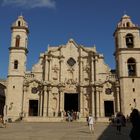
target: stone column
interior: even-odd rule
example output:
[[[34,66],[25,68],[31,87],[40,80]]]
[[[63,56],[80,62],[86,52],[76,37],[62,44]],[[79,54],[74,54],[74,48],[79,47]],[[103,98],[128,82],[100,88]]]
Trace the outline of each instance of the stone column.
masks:
[[[59,88],[59,93],[58,97],[59,95],[58,100],[59,98],[58,105],[58,117],[59,115],[61,110],[60,109],[61,97],[61,88]]]
[[[80,101],[79,99],[80,103],[80,110],[79,110],[82,116],[84,115],[84,111],[83,100],[84,96],[83,98],[83,87],[80,87],[80,96],[79,94],[80,98],[79,97]]]
[[[92,56],[91,61],[91,82],[93,85],[94,81],[94,58]]]
[[[120,109],[120,92],[119,87],[116,87],[116,91],[117,99],[117,112],[118,112],[122,111]]]
[[[97,112],[96,116],[97,118],[100,117],[101,117],[101,98],[100,100],[101,96],[100,95],[102,90],[102,86],[101,88],[100,86],[96,88],[96,93],[97,91],[96,96],[96,105],[97,103],[96,107],[97,109],[96,114]]]
[[[83,63],[81,54],[82,52],[81,48],[79,48],[79,60],[78,58],[79,62],[79,82],[81,85],[84,79],[83,78]]]
[[[96,120],[97,116],[97,98],[96,100],[97,96],[96,89],[96,83],[95,85],[96,81],[96,63],[97,59],[94,53],[93,55],[92,62],[93,65],[92,69],[93,67],[92,72],[93,72],[92,75],[93,75],[92,78],[93,78],[91,84],[92,82],[92,114],[95,118]]]
[[[60,101],[61,99],[60,106],[60,111],[64,111],[64,92],[61,92]]]
[[[49,81],[53,80],[52,79],[52,59],[50,57],[49,66]]]
[[[51,63],[52,59],[50,58],[46,59],[48,60],[48,69],[47,67],[48,71],[48,81],[51,81],[51,76],[52,72],[51,68],[52,70],[52,63],[51,65],[52,61]]]
[[[91,94],[91,102],[92,112],[92,116],[95,117],[95,91],[94,87],[92,87]]]
[[[101,94],[103,89],[102,85],[99,89],[99,117],[101,117]]]
[[[49,81],[50,69],[50,59],[48,58],[46,59],[47,61],[45,69],[45,74],[48,75],[44,78],[48,81]],[[47,80],[46,78],[47,76]]]
[[[99,117],[101,117],[101,96],[100,95],[102,90],[102,86],[101,88],[100,86],[96,88],[96,115],[97,119]]]
[[[47,115],[47,95],[48,97],[47,93],[48,95],[47,90],[47,86],[44,86],[44,102],[43,115],[45,118]]]
[[[59,66],[60,64],[59,68],[60,66],[59,71],[59,81],[61,84],[62,80],[62,74],[63,76],[62,71],[62,66],[63,58],[61,57],[59,61]]]
[[[83,78],[83,67],[82,54],[81,56],[82,51],[80,47],[79,50],[79,84],[80,84],[78,88],[79,88],[78,91],[79,89],[79,93],[78,100],[79,104],[78,108],[81,115],[83,116],[84,114],[83,98],[84,98],[83,95],[83,87],[81,87],[83,83],[84,79]]]
[[[80,85],[83,81],[83,62],[80,58],[80,64],[79,69],[80,67],[80,72],[79,75],[80,73],[79,79],[80,77]]]
[[[39,112],[39,116],[42,116],[42,105],[43,93],[40,91],[39,95],[40,93],[40,101]]]
[[[49,106],[50,102],[50,92],[51,88],[49,86],[47,89],[47,116],[50,116],[50,104]]]
[[[27,86],[24,85],[23,89],[22,100],[22,107],[21,112],[23,112],[24,106],[24,100],[25,102],[24,95],[26,94],[27,90]]]
[[[96,116],[98,119],[99,115],[99,92],[97,88],[96,90]]]
[[[63,94],[64,89],[63,88],[65,87],[61,86],[59,89],[59,112],[65,111],[64,110],[64,92]]]
[[[27,117],[28,116],[28,112],[29,106],[27,104],[26,95],[28,92],[28,86],[26,85],[24,85],[23,90],[22,103],[22,107],[23,117]]]

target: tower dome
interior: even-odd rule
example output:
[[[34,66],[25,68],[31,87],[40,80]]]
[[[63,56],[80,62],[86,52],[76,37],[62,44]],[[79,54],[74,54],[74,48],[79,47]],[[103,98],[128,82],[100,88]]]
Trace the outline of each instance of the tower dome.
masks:
[[[11,28],[13,29],[17,28],[15,29],[26,29],[27,32],[29,32],[28,28],[28,24],[27,23],[22,15],[20,15],[17,20],[13,23]]]
[[[129,16],[125,14],[126,15],[123,15],[119,23],[118,22],[117,28],[127,28],[132,27],[130,28],[134,27],[138,27],[134,24],[133,23],[131,20],[130,16]]]

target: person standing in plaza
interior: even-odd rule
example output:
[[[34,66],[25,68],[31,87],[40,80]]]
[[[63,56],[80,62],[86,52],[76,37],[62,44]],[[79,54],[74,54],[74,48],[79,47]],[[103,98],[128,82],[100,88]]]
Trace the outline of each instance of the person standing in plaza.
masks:
[[[121,130],[122,124],[121,116],[118,114],[116,118],[116,124],[117,134],[121,134]]]
[[[94,133],[94,125],[93,116],[90,114],[88,118],[88,122],[89,128],[91,133]]]
[[[132,124],[132,128],[129,135],[131,139],[132,140],[140,140],[140,113],[137,109],[133,109],[131,114],[130,115],[130,121]]]

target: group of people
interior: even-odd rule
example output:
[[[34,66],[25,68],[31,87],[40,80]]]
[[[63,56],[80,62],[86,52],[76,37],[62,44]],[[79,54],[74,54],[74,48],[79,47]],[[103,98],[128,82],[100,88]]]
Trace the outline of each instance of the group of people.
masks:
[[[116,126],[117,134],[121,134],[121,130],[122,126],[126,126],[126,123],[127,121],[131,123],[132,124],[132,128],[129,135],[131,139],[132,140],[140,140],[140,113],[137,109],[133,109],[129,117],[128,118],[128,115],[126,119],[125,116],[121,113],[117,113],[116,117],[113,119],[110,120],[114,123],[113,124],[117,125]]]
[[[133,109],[132,112],[129,117],[129,121],[132,123],[132,128],[129,135],[131,139],[132,140],[140,140],[140,113],[137,109]],[[117,113],[115,118],[110,120],[114,123],[112,124],[116,124],[117,133],[120,134],[121,134],[121,128],[122,126],[126,126],[126,122],[128,119],[126,119],[124,115],[121,113]],[[80,115],[80,113],[72,110],[72,111],[63,112],[65,117],[66,117],[68,122],[79,119]],[[89,116],[87,116],[87,123],[89,127],[90,132],[93,133],[94,133],[94,119],[92,115],[93,114],[89,114]],[[4,116],[0,115],[0,124],[3,126],[1,127],[6,127],[6,120]]]
[[[64,118],[65,116],[66,120],[70,122],[74,120],[78,120],[80,117],[80,112],[75,111],[71,110],[72,111],[68,111],[64,113]]]

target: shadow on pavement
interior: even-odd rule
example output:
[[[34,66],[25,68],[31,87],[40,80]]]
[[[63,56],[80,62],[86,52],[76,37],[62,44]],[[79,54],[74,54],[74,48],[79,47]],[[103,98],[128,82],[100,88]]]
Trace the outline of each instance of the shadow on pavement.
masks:
[[[116,129],[116,126],[113,124],[109,124],[108,126],[102,133],[98,138],[97,140],[130,140],[129,135],[131,128],[131,124],[129,123],[127,123],[125,127],[123,126],[121,130],[121,133],[119,134]]]

